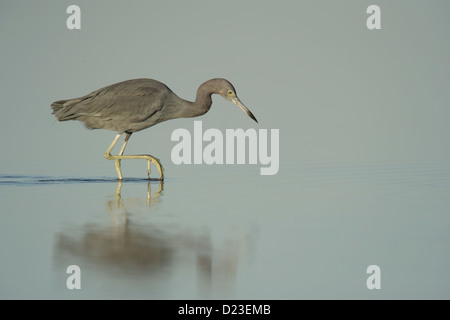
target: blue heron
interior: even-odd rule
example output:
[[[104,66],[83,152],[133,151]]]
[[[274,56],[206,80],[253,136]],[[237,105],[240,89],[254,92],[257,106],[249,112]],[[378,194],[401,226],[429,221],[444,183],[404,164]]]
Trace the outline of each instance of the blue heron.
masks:
[[[205,114],[210,108],[212,104],[211,94],[218,94],[236,105],[255,121],[258,122],[256,118],[237,96],[235,88],[227,79],[215,78],[205,82],[198,88],[195,101],[191,102],[178,97],[173,91],[164,84],[156,80],[150,79],[134,79],[121,82],[99,89],[79,98],[55,101],[51,105],[55,116],[59,121],[76,120],[82,121],[87,129],[104,129],[117,131],[117,135],[105,153],[105,158],[109,160],[115,160],[115,167],[120,181],[122,179],[121,166],[121,159],[148,159],[148,175],[150,179],[150,164],[153,163],[159,171],[160,180],[164,180],[164,170],[159,159],[148,154],[136,155],[123,155],[126,145],[132,133],[145,129],[159,123],[170,119],[196,117]],[[119,139],[125,133],[124,142],[118,155],[111,155],[111,151]]]

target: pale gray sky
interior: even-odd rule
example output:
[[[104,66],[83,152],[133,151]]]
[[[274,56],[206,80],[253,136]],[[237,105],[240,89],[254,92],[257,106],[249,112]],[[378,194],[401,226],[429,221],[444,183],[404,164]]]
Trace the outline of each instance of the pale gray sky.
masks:
[[[0,173],[52,173],[54,166],[74,166],[74,155],[80,156],[80,166],[99,161],[106,167],[105,174],[114,173],[102,156],[116,133],[100,130],[88,131],[78,122],[56,123],[49,105],[56,100],[80,96],[107,85],[127,79],[145,77],[162,81],[183,98],[193,100],[199,84],[212,77],[225,77],[233,83],[240,97],[260,121],[258,126],[236,107],[217,96],[211,110],[201,118],[169,121],[133,135],[127,153],[150,153],[160,157],[167,170],[178,168],[170,161],[170,151],[176,143],[169,140],[175,128],[188,128],[192,133],[194,120],[203,120],[203,128],[260,128],[280,130],[280,171],[284,164],[305,163],[418,162],[445,162],[450,160],[449,138],[450,100],[450,33],[450,4],[447,0],[427,2],[423,1],[226,1],[75,1],[81,8],[81,30],[70,31],[66,27],[66,9],[73,1],[2,1],[0,13],[0,92],[1,100],[0,135]],[[381,30],[370,31],[366,27],[366,9],[371,3],[381,6]]]

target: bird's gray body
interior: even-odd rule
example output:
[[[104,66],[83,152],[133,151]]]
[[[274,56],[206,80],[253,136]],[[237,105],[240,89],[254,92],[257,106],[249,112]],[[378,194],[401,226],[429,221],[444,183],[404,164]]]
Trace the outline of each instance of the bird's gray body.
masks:
[[[188,105],[193,104],[180,98],[174,93],[164,84],[158,81],[151,79],[133,79],[114,84],[94,91],[89,94],[82,97],[66,100],[57,101],[52,104],[53,112],[59,121],[76,120],[82,121],[87,128],[92,129],[106,129],[116,131],[120,133],[127,132],[132,133],[152,126],[160,122],[176,118],[197,116],[203,114],[202,112],[193,113],[188,111],[195,111]]]
[[[164,84],[152,79],[134,79],[121,82],[99,89],[79,98],[55,101],[51,105],[55,117],[60,121],[79,120],[89,129],[105,129],[119,132],[105,153],[105,157],[110,160],[115,160],[116,170],[121,181],[122,177],[120,166],[121,159],[148,159],[148,174],[150,178],[150,163],[153,162],[157,166],[160,176],[160,180],[164,179],[164,172],[160,160],[150,155],[123,155],[127,143],[132,133],[142,130],[164,121],[177,118],[195,117],[205,114],[210,108],[212,103],[211,94],[218,94],[235,104],[257,122],[254,116],[237,97],[235,90],[231,83],[225,79],[218,78],[205,81],[198,89],[195,102],[191,102],[180,98]],[[118,140],[123,133],[125,133],[124,143],[118,155],[111,155],[111,151]]]

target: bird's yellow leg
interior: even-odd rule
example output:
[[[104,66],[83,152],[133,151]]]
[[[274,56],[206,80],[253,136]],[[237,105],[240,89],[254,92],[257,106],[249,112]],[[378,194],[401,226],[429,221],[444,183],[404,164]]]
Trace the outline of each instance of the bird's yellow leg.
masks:
[[[116,160],[115,164],[116,166],[116,170],[120,179],[122,179],[122,177],[120,169],[120,160],[123,159],[143,159],[148,160],[148,175],[150,179],[150,175],[151,170],[150,166],[152,162],[157,168],[160,176],[159,180],[164,180],[164,169],[159,159],[150,155],[146,154],[141,154],[143,155],[109,155],[106,159],[112,160]]]
[[[126,133],[122,147],[118,155],[111,155],[111,151],[114,146],[117,142],[121,135],[122,134],[118,134],[113,141],[110,146],[107,150],[105,154],[105,158],[109,160],[116,160],[115,163],[116,170],[118,174],[119,180],[122,180],[122,176],[121,172],[120,163],[121,159],[143,159],[148,160],[148,175],[149,179],[151,170],[150,166],[151,162],[156,166],[160,175],[160,180],[164,180],[164,169],[161,164],[159,159],[150,155],[146,154],[140,155],[123,155],[126,145],[132,133]]]
[[[159,181],[160,180],[164,180],[164,169],[159,159],[150,155],[139,155],[136,157],[142,157],[140,156],[146,157],[146,158],[148,161],[148,176],[150,179],[151,167],[151,161],[157,167],[160,177]]]

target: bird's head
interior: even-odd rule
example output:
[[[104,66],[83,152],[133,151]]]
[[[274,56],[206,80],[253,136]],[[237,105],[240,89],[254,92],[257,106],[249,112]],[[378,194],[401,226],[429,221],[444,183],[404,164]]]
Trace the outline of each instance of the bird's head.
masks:
[[[230,101],[240,108],[242,110],[250,117],[256,122],[258,123],[257,119],[256,118],[252,113],[240,100],[237,96],[236,91],[232,84],[228,81],[224,79],[217,79],[216,78],[218,87],[217,85],[216,93],[220,95],[226,99],[226,100]]]

